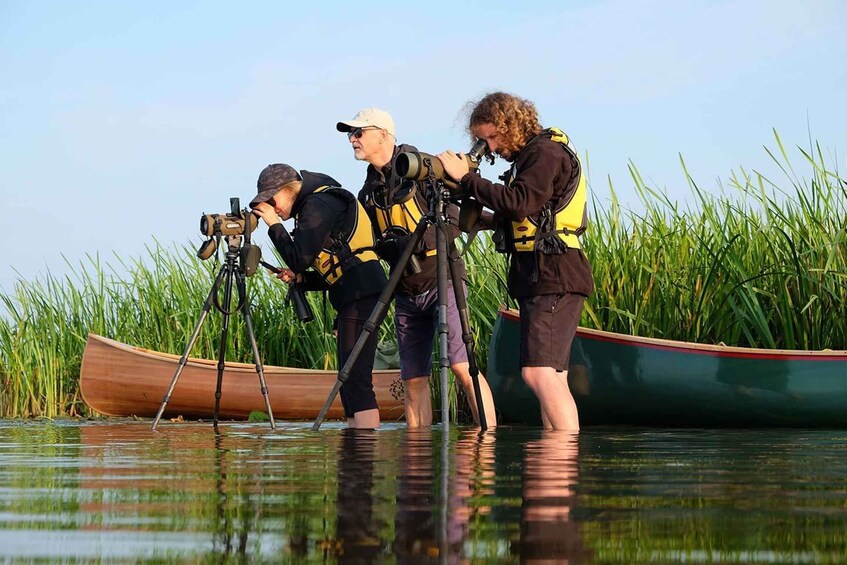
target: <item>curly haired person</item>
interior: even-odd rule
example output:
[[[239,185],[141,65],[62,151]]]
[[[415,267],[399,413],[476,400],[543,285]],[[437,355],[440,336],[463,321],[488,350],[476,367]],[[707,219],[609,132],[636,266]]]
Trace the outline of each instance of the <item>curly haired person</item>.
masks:
[[[464,155],[448,151],[438,154],[446,173],[482,204],[495,212],[495,245],[498,251],[511,254],[508,283],[509,294],[518,301],[521,313],[521,333],[520,356],[522,378],[539,399],[544,428],[579,430],[578,411],[566,379],[571,346],[586,298],[594,289],[591,268],[578,238],[586,229],[586,184],[579,159],[567,135],[558,128],[542,128],[534,103],[508,93],[496,92],[487,95],[473,105],[467,127],[473,138],[486,141],[488,151],[511,163],[510,169],[501,177],[504,183],[496,183],[470,172]]]

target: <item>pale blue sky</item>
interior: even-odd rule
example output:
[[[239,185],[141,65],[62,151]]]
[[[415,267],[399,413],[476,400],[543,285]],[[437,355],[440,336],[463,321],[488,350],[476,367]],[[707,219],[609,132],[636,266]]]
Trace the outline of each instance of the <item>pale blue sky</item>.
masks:
[[[623,202],[635,202],[626,164],[631,159],[647,180],[680,200],[688,196],[677,154],[682,153],[700,187],[712,188],[734,168],[772,170],[762,145],[772,145],[772,127],[791,145],[808,145],[808,132],[839,157],[839,167],[846,167],[847,4],[844,0],[513,2],[309,2],[294,6],[281,2],[47,2],[0,0],[0,188],[6,245],[0,259],[0,290],[10,291],[18,272],[30,280],[49,267],[56,274],[67,273],[61,255],[74,262],[95,252],[114,264],[113,253],[139,258],[154,235],[162,244],[199,243],[198,221],[202,212],[226,212],[230,196],[253,197],[258,172],[271,161],[329,173],[355,192],[361,185],[365,165],[353,160],[346,138],[333,127],[363,107],[378,106],[394,114],[399,139],[431,152],[469,147],[462,106],[492,90],[506,90],[535,101],[544,124],[561,126],[590,157],[592,189],[602,202],[609,200],[608,176]],[[502,160],[483,173],[492,177],[506,168]],[[262,229],[256,239],[269,252],[270,244]]]

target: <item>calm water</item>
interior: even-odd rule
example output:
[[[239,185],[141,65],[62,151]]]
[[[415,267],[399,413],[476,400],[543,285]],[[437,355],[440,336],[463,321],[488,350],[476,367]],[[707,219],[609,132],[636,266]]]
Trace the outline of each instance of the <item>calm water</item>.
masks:
[[[209,423],[163,423],[155,434],[146,422],[6,422],[0,422],[0,560],[131,561],[146,560],[316,562],[537,562],[566,559],[576,563],[689,562],[847,562],[847,432],[787,430],[669,430],[589,427],[576,437],[529,428],[503,427],[483,435],[461,427],[452,427],[446,440],[440,428],[414,433],[392,424],[376,432],[353,433],[332,423],[313,433],[309,423],[282,423],[274,432],[265,424],[223,424],[217,436]]]

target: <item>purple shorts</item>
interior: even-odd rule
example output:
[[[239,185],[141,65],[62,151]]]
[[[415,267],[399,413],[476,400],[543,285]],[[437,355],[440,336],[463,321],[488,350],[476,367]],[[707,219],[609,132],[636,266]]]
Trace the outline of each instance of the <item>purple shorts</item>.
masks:
[[[433,360],[433,348],[438,320],[438,292],[436,287],[424,293],[416,296],[397,294],[395,302],[395,324],[398,342],[402,379],[407,380],[418,377],[429,376],[432,370]],[[448,329],[448,357],[451,365],[468,361],[467,352],[462,338],[461,323],[455,300],[452,283],[448,283],[448,305],[447,309]],[[463,282],[463,289],[466,294],[466,286]]]

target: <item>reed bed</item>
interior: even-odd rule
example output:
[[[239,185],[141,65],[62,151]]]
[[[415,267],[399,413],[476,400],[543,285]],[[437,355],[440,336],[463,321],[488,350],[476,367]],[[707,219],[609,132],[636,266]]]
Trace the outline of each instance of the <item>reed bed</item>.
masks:
[[[585,238],[598,290],[589,302],[584,323],[596,328],[636,335],[700,342],[778,349],[847,349],[847,324],[842,313],[847,299],[847,227],[846,223],[847,185],[835,167],[829,168],[819,144],[808,151],[799,149],[807,177],[798,176],[790,162],[782,142],[775,131],[776,152],[767,151],[785,176],[780,185],[752,171],[733,172],[726,186],[707,191],[693,181],[681,160],[693,199],[683,208],[661,191],[647,185],[634,165],[629,168],[640,199],[641,210],[625,209],[612,194],[611,204],[601,207],[595,198],[591,228]]]
[[[732,173],[727,183],[708,190],[696,184],[684,168],[691,196],[684,206],[670,199],[666,193],[646,184],[634,164],[629,167],[640,201],[623,207],[610,185],[611,199],[592,198],[591,225],[583,241],[594,270],[596,291],[586,304],[584,326],[637,335],[710,343],[785,349],[847,349],[847,323],[842,311],[847,300],[847,214],[847,185],[834,166],[829,166],[819,145],[799,150],[802,175],[796,172],[778,135],[775,150],[769,153],[785,177],[778,183],[745,169]],[[166,247],[154,242],[143,258],[105,263],[96,255],[68,270],[74,275],[18,282],[10,294],[3,294],[0,315],[0,417],[71,416],[87,413],[78,395],[78,374],[85,338],[90,331],[151,349],[181,354],[198,318],[220,264],[199,261],[189,245]],[[333,309],[319,292],[308,297],[317,319],[302,325],[284,302],[285,285],[263,272],[247,280],[257,341],[266,364],[337,369],[332,335]],[[513,305],[505,293],[506,258],[494,252],[489,236],[481,235],[465,255],[469,274],[469,313],[475,332],[478,360],[484,373],[495,314],[501,304]],[[191,354],[199,357],[216,358],[220,347],[220,314],[213,309]],[[253,362],[241,315],[231,317],[227,360]],[[394,339],[390,312],[380,331],[380,340]],[[432,379],[435,395],[439,397],[438,379]],[[451,392],[453,411],[460,404]]]

